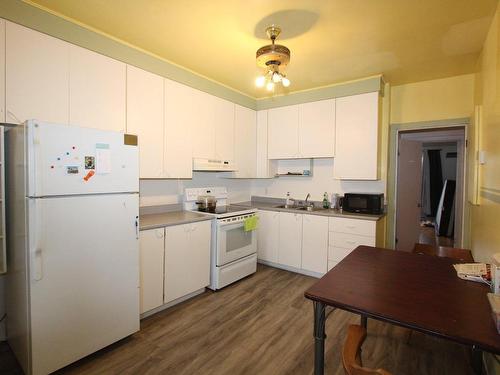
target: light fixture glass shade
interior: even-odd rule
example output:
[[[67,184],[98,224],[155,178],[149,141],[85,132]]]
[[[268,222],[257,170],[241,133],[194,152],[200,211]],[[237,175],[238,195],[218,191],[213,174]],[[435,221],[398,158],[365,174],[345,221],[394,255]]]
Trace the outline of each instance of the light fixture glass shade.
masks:
[[[283,77],[281,81],[282,81],[282,85],[285,87],[289,87],[290,83],[290,80],[288,78],[284,77]]]
[[[274,87],[274,83],[272,82],[268,82],[266,86],[266,89],[269,91],[273,91]]]
[[[263,87],[265,84],[266,79],[265,76],[260,76],[256,78],[255,83],[257,87]]]
[[[272,81],[275,83],[277,83],[281,81],[282,77],[280,73],[278,72],[274,72],[272,76]]]

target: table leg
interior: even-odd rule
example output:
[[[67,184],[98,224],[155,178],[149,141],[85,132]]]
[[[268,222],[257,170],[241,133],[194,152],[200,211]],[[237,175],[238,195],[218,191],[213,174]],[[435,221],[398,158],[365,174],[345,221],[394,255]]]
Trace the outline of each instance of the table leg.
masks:
[[[320,302],[314,302],[314,340],[315,344],[314,359],[314,375],[324,375],[324,351],[326,334],[325,333],[325,304]]]
[[[482,350],[478,349],[475,345],[472,348],[472,366],[474,371],[476,375],[482,375],[484,374]]]
[[[363,315],[361,315],[360,318],[360,323],[363,328],[367,329],[367,317]]]

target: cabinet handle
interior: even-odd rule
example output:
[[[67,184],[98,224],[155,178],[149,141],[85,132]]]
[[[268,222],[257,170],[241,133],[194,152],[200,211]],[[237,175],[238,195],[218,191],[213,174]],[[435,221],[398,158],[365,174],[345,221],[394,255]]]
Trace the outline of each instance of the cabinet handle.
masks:
[[[34,280],[37,281],[41,281],[43,278],[43,264],[42,253],[42,249],[38,248],[34,251]]]
[[[352,244],[356,244],[356,242],[354,241],[346,240],[347,243]]]
[[[353,225],[347,225],[349,226],[345,226],[349,229],[354,229],[357,227]]]
[[[162,238],[164,237],[163,230],[156,230],[156,234],[157,238]]]

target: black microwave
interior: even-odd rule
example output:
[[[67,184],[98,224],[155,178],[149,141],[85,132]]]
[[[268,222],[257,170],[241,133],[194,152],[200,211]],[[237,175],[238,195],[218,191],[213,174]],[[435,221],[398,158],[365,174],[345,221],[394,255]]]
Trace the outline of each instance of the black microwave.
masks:
[[[347,212],[367,214],[380,215],[384,212],[384,194],[350,193],[345,193],[342,204],[342,209]]]

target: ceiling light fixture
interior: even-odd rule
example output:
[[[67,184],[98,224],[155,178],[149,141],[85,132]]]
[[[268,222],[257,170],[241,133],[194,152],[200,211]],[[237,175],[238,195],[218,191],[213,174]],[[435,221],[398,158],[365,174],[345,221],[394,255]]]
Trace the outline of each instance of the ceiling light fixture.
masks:
[[[264,73],[258,77],[256,79],[255,83],[257,87],[263,87],[265,86],[268,91],[273,91],[277,83],[281,83],[283,87],[287,87],[290,85],[290,81],[284,73],[284,69],[288,64],[290,60],[290,51],[287,47],[274,43],[281,31],[279,27],[272,25],[266,29],[266,33],[271,40],[271,44],[262,47],[257,50],[256,55],[257,66],[263,69]]]

